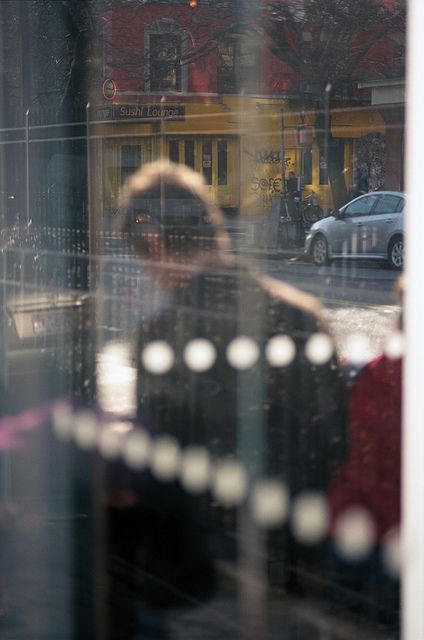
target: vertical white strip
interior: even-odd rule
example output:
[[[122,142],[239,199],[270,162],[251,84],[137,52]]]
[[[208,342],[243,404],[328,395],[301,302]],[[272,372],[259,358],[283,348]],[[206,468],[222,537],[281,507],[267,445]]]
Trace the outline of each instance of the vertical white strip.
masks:
[[[402,636],[404,640],[424,640],[424,607],[422,602],[424,595],[424,360],[424,205],[423,197],[424,147],[424,0],[409,0],[407,34],[408,48],[407,73],[407,144],[406,183],[408,198],[406,221],[407,243],[405,313],[407,340],[407,353],[405,365],[404,388],[403,455],[403,544],[404,558],[403,581],[403,609]]]

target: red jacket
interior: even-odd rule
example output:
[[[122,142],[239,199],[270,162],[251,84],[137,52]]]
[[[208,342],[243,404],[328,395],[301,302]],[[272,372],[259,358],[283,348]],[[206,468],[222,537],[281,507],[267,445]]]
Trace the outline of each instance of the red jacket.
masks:
[[[330,494],[332,517],[333,524],[339,512],[351,506],[362,506],[369,510],[375,521],[378,541],[381,541],[387,531],[398,524],[400,520],[401,468],[401,384],[402,359],[392,360],[383,355],[370,362],[361,372],[350,394],[348,411],[349,423],[349,443],[348,458],[334,478]]]

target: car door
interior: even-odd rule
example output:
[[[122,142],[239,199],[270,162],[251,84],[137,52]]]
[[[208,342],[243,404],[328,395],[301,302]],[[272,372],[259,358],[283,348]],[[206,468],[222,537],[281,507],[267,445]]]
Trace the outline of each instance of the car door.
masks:
[[[365,253],[366,247],[366,227],[371,210],[375,202],[375,196],[367,194],[356,199],[341,209],[339,214],[331,228],[331,232],[329,238],[332,254],[338,256],[342,255],[354,257]]]
[[[366,244],[366,253],[371,256],[386,257],[388,244],[390,238],[395,231],[400,229],[402,225],[401,220],[405,199],[401,194],[391,193],[383,193],[377,196],[375,205],[371,211],[367,225]]]

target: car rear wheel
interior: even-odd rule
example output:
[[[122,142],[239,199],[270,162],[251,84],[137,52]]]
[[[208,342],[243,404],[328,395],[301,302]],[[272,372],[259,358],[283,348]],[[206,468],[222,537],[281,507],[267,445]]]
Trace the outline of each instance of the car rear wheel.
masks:
[[[402,236],[397,236],[392,239],[389,246],[388,253],[389,262],[391,267],[396,270],[400,270],[403,268],[404,256],[404,240]]]
[[[323,235],[319,235],[314,238],[312,243],[311,250],[311,256],[313,261],[317,266],[321,266],[329,264],[328,251],[328,244],[326,240]]]

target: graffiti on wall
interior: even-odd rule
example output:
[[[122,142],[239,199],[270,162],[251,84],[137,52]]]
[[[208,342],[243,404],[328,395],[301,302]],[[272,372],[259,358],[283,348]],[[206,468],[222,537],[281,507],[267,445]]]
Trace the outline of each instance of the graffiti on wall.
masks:
[[[246,176],[247,179],[245,184],[247,191],[246,196],[250,206],[258,213],[269,211],[272,205],[272,198],[282,193],[281,160],[281,152],[277,150],[263,148],[251,150],[243,150],[249,159],[249,166]],[[295,166],[294,158],[290,157],[285,157],[285,167],[286,171],[293,170]]]
[[[254,150],[253,152],[245,149],[245,152],[255,164],[263,165],[264,164],[277,164],[281,165],[281,150],[276,150],[263,148]],[[285,157],[285,167],[292,163],[292,159]]]
[[[353,160],[353,164],[355,168],[362,168],[368,179],[368,187],[370,191],[376,190],[384,188],[385,181],[386,153],[386,140],[384,136],[374,133],[357,139],[355,145],[355,156]]]

